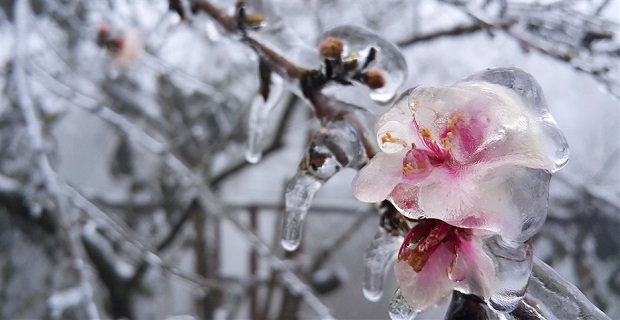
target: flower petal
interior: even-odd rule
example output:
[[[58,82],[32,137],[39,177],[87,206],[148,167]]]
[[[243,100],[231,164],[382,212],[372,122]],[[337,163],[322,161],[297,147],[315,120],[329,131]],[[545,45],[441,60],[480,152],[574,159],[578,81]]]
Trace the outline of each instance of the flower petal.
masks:
[[[364,167],[357,173],[352,182],[353,195],[359,200],[365,202],[379,202],[385,200],[392,191],[395,186],[400,182],[402,175],[402,160],[406,151],[403,150],[399,152],[390,154],[384,153],[379,153]]]
[[[537,128],[542,150],[541,154],[545,165],[541,168],[551,172],[555,172],[564,166],[568,160],[569,155],[569,151],[566,139],[548,110],[543,93],[541,88],[531,74],[517,68],[511,67],[500,67],[486,70],[466,78],[461,82],[482,82],[494,84],[501,86],[512,92],[516,100],[523,108],[529,112]]]
[[[449,296],[455,285],[446,275],[446,271],[452,259],[452,253],[443,246],[439,246],[429,259],[423,269],[417,274],[406,261],[399,261],[395,264],[394,271],[403,296],[409,305],[419,310],[423,310],[440,304],[443,300]]]
[[[482,297],[488,298],[495,278],[495,271],[493,262],[489,256],[484,252],[481,239],[476,236],[472,236],[467,239],[461,239],[455,263],[452,267],[448,274],[451,280],[459,283],[456,287],[461,291],[468,294],[473,294]]]

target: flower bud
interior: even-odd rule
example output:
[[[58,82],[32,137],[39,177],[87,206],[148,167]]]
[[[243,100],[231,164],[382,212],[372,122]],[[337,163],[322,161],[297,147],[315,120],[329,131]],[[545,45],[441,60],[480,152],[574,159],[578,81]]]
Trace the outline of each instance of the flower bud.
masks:
[[[340,59],[344,48],[342,41],[336,38],[330,37],[325,39],[320,43],[319,52],[321,57],[335,60]]]
[[[126,66],[134,62],[141,52],[142,52],[143,48],[142,40],[139,34],[136,30],[127,30],[122,37],[113,42],[116,48],[109,48],[112,58],[113,63],[117,66]]]
[[[97,29],[97,38],[96,40],[98,45],[102,47],[105,46],[106,41],[109,39],[110,31],[110,27],[106,24],[101,24]]]
[[[366,79],[365,84],[371,89],[377,89],[381,88],[385,86],[386,82],[385,78],[381,72],[381,71],[372,69],[374,70],[369,70],[366,75]]]
[[[253,28],[258,28],[262,26],[263,26],[264,20],[265,20],[263,16],[259,14],[249,14],[245,16],[245,23],[248,27]]]

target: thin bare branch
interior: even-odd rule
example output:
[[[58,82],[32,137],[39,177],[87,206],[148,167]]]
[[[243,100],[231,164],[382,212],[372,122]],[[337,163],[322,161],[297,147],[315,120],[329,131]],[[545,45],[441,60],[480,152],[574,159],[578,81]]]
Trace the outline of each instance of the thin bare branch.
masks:
[[[27,44],[29,25],[31,15],[28,0],[17,0],[14,9],[14,17],[16,21],[15,36],[20,41],[16,41],[14,61],[14,79],[16,86],[18,102],[22,112],[32,149],[36,156],[37,167],[43,178],[48,193],[53,197],[56,208],[54,213],[61,235],[69,254],[73,261],[73,266],[77,272],[79,282],[85,298],[87,316],[91,319],[99,319],[100,316],[93,298],[93,288],[91,283],[90,274],[86,267],[85,253],[76,231],[70,213],[70,207],[65,196],[60,187],[58,179],[51,166],[45,150],[41,124],[37,116],[34,103],[30,94],[24,66],[28,52]]]

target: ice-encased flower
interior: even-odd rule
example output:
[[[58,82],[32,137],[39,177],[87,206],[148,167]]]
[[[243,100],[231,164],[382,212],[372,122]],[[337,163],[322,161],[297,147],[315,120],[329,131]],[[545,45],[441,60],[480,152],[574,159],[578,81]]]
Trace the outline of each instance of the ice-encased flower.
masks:
[[[380,117],[374,128],[381,151],[353,179],[353,192],[360,201],[376,202],[388,199],[408,218],[435,218],[461,228],[485,230],[492,234],[499,234],[509,240],[525,241],[537,231],[545,218],[550,174],[564,165],[568,158],[568,148],[565,139],[548,111],[541,89],[531,75],[514,68],[496,68],[482,72],[450,86],[421,86],[405,92],[392,108]],[[524,184],[531,190],[519,189]]]
[[[441,221],[433,219],[423,219],[410,230],[399,251],[398,260],[394,268],[395,274],[405,301],[412,307],[418,310],[424,310],[437,305],[450,295],[453,289],[487,298],[490,296],[490,292],[495,276],[493,261],[483,250],[483,243],[484,231],[482,238],[478,234],[478,230],[458,228]]]

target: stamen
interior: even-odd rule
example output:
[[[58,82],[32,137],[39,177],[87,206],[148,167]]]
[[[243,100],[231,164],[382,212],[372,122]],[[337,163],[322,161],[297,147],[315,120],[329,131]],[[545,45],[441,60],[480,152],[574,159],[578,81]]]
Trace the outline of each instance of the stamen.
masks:
[[[407,143],[403,140],[399,138],[394,138],[391,134],[390,132],[386,132],[385,134],[381,136],[381,142],[382,144],[391,143],[399,144],[406,148],[407,147]]]

